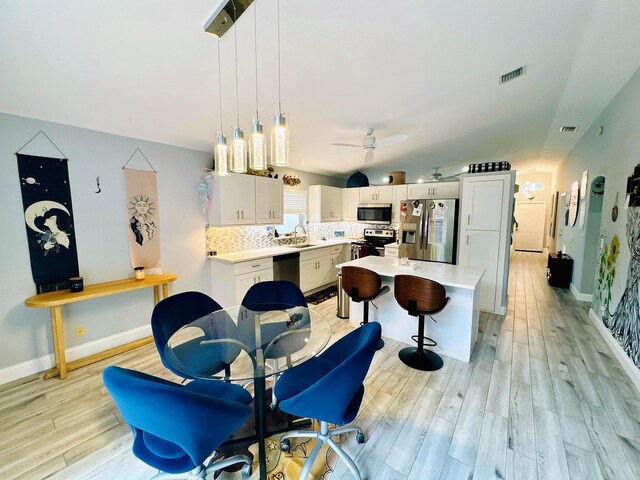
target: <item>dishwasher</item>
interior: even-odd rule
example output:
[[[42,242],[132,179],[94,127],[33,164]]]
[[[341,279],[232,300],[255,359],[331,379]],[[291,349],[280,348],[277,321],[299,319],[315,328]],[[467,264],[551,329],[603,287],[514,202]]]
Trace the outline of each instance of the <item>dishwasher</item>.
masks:
[[[273,272],[274,280],[287,280],[292,282],[299,286],[300,284],[300,271],[299,262],[300,252],[294,252],[273,256]]]

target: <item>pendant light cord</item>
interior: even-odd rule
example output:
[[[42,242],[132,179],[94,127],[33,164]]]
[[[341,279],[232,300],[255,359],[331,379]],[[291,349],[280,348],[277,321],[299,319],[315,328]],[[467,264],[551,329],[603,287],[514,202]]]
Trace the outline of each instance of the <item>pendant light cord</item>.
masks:
[[[281,67],[280,44],[280,1],[278,0],[277,3],[277,23],[278,45],[278,113],[281,114]]]
[[[232,1],[233,6],[234,10],[234,33],[235,55],[235,68],[236,90],[236,102],[237,122],[237,126],[239,129],[239,97],[238,74],[238,64],[237,41],[237,13],[236,8],[235,1]]]
[[[256,101],[256,123],[259,119],[258,96],[258,59],[257,48],[258,44],[257,39],[257,0],[254,0],[253,4],[254,6],[254,36],[255,66],[255,79]]]
[[[221,62],[220,41],[218,38],[217,48],[218,46],[218,69],[219,91],[219,102],[220,124],[220,132],[223,133],[223,123],[222,100],[222,95],[221,91],[222,87],[221,82]]]

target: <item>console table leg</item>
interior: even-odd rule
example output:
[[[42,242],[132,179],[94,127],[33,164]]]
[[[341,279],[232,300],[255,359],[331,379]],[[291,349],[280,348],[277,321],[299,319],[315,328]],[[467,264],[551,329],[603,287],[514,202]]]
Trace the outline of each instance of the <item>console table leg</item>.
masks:
[[[158,285],[156,285],[153,287],[154,291],[154,304],[158,304],[160,300],[160,290]]]
[[[163,285],[162,283],[162,288],[163,298],[167,298],[169,296],[168,291],[168,285],[169,284],[165,283]]]
[[[50,307],[51,320],[55,362],[56,364],[55,368],[60,379],[65,379],[67,376],[67,368],[65,351],[61,307],[60,305]]]

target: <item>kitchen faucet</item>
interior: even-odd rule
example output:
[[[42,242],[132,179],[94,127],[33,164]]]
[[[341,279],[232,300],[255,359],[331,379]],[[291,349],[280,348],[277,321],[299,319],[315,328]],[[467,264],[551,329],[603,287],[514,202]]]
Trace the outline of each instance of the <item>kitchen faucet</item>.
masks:
[[[294,227],[294,243],[297,244],[298,244],[297,231],[299,226],[300,227],[301,227],[303,231],[303,234],[306,235],[307,233],[303,225],[301,224],[299,224]]]

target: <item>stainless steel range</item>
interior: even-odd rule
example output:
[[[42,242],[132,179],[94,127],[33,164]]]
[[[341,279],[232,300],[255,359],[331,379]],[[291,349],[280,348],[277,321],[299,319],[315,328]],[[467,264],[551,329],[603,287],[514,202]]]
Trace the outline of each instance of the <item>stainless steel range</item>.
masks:
[[[369,256],[384,256],[384,249],[385,245],[396,242],[396,231],[390,228],[368,228],[364,230],[364,240],[359,242],[353,242],[351,245],[351,260]]]

